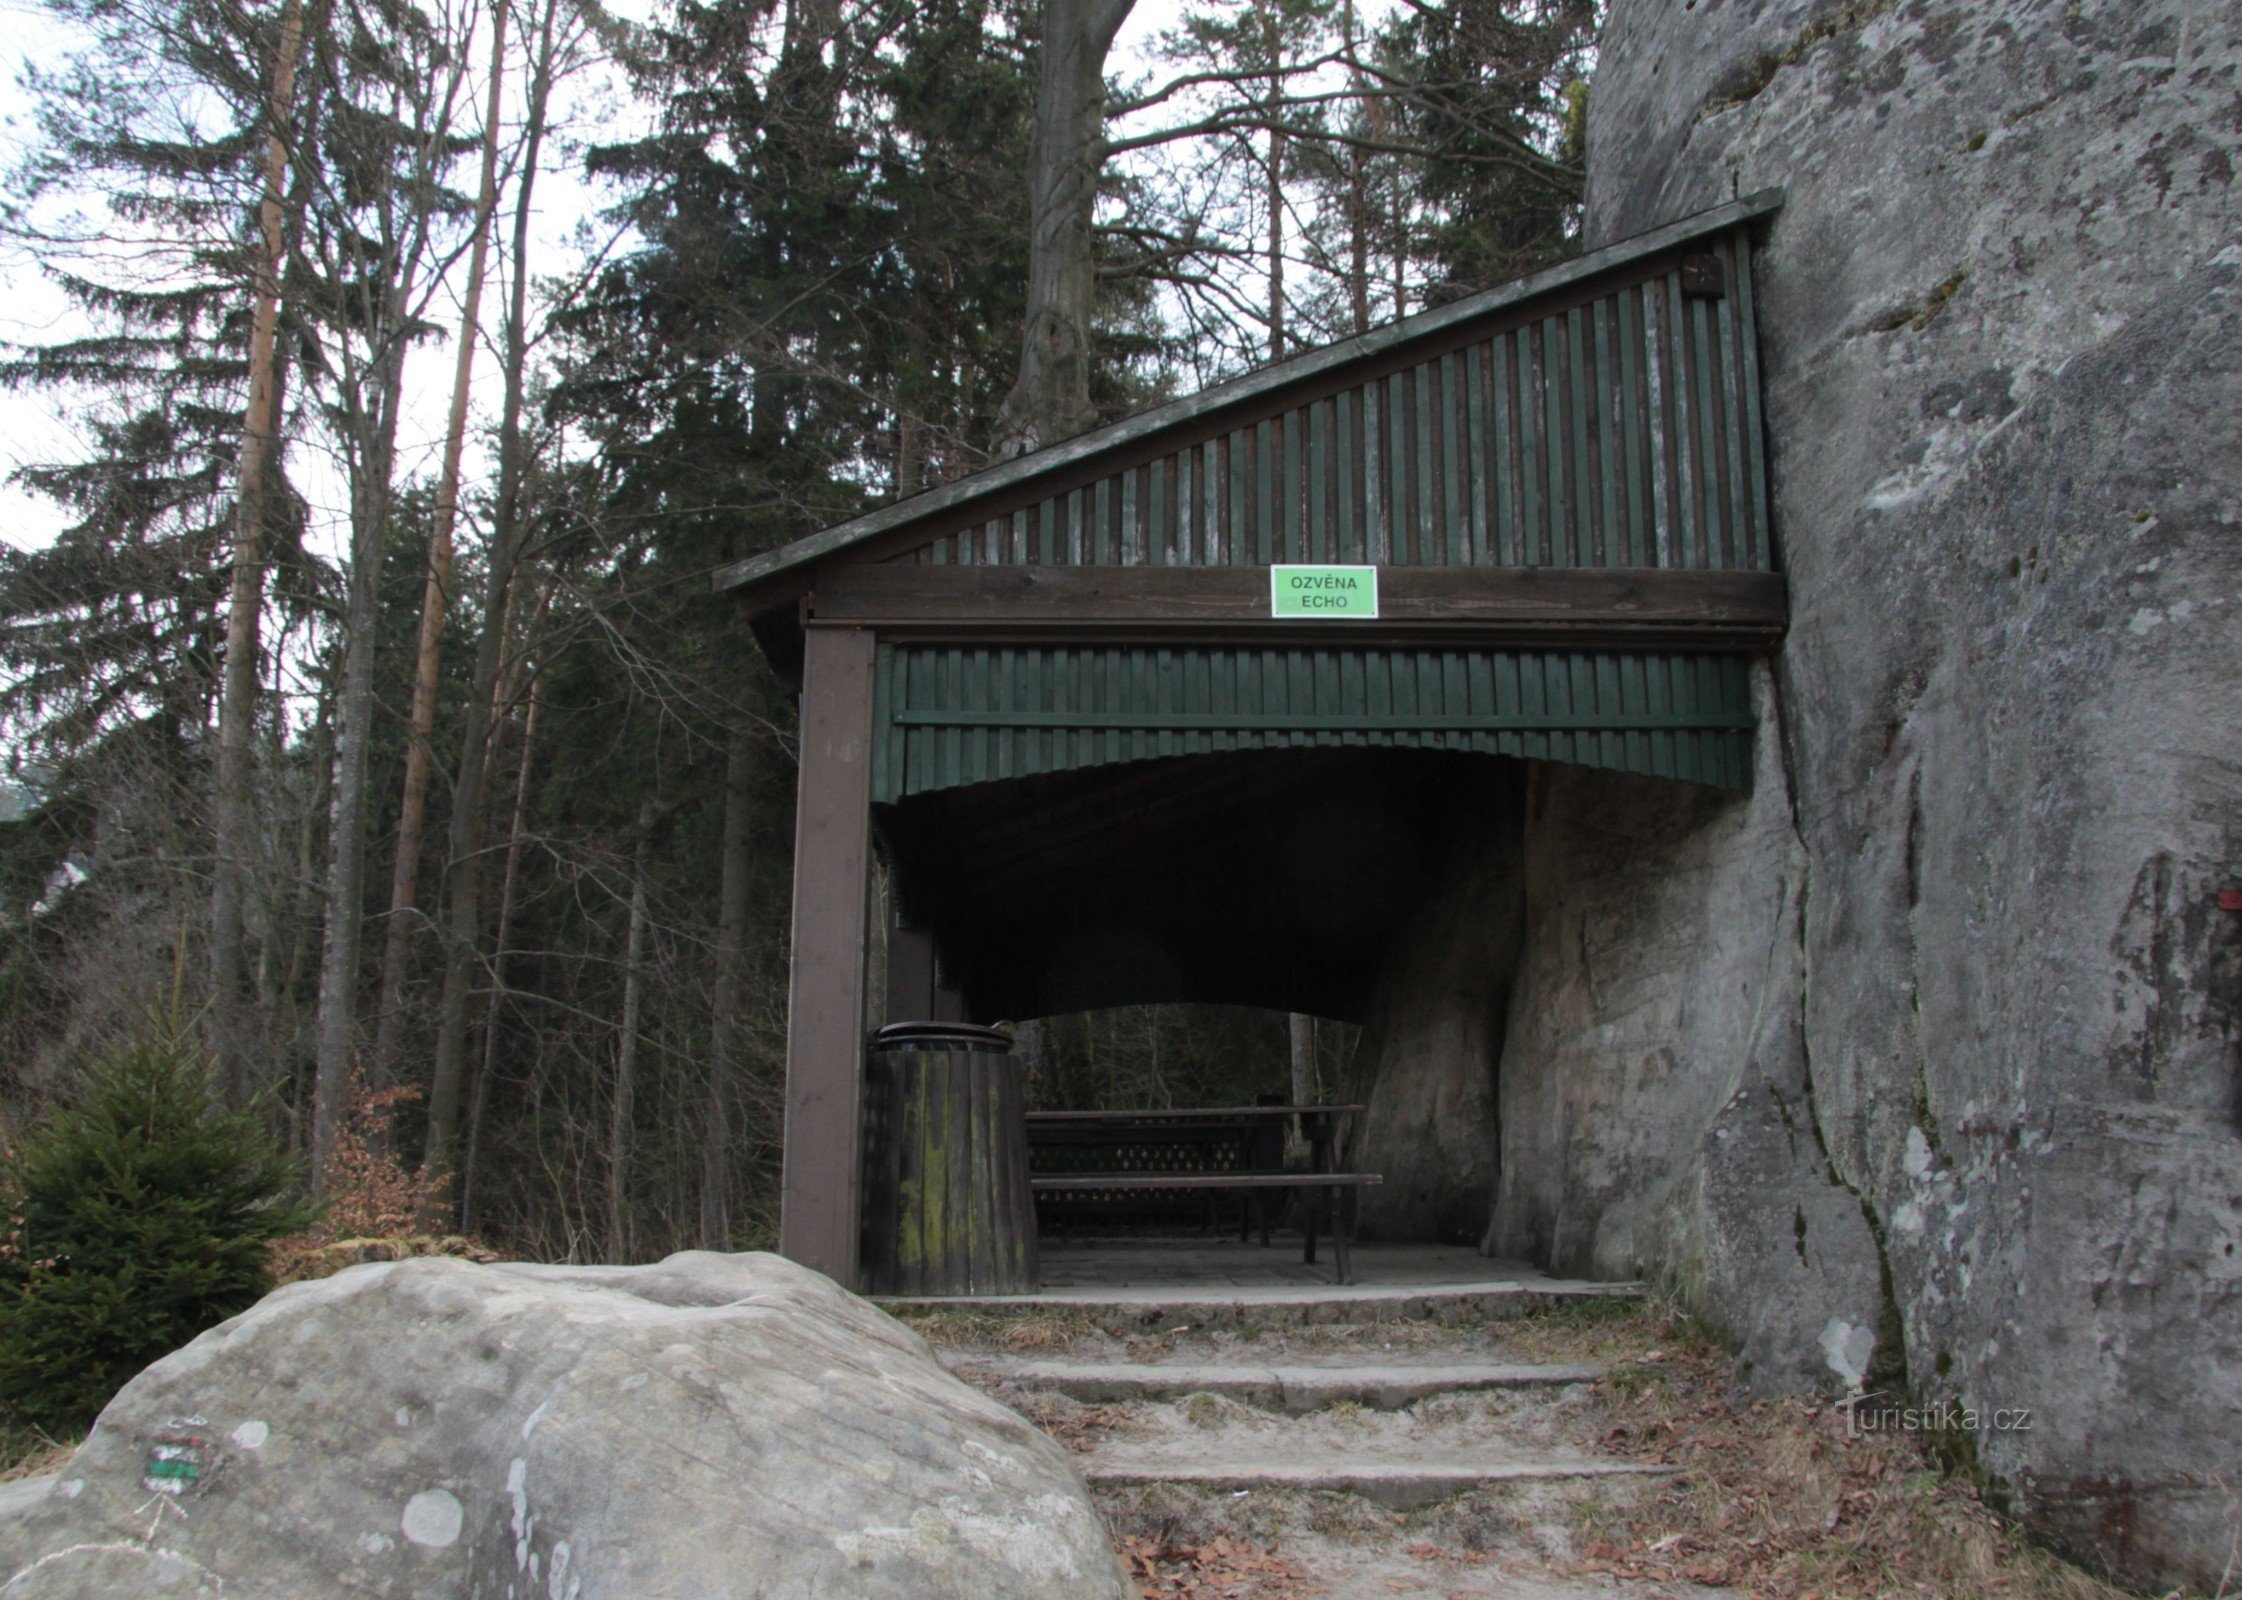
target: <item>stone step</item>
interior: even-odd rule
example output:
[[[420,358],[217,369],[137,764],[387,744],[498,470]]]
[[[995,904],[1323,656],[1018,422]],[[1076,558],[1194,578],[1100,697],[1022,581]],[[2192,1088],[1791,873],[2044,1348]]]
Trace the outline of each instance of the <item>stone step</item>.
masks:
[[[984,1358],[952,1358],[952,1370],[981,1386],[1007,1383],[1031,1390],[1054,1392],[1088,1403],[1171,1400],[1198,1393],[1214,1394],[1265,1409],[1300,1414],[1347,1402],[1381,1410],[1398,1410],[1432,1395],[1455,1392],[1553,1387],[1596,1381],[1606,1369],[1594,1364],[1544,1365],[1478,1362],[1460,1363],[1259,1364],[1212,1362],[1120,1363]]]
[[[979,1315],[1076,1315],[1111,1333],[1157,1333],[1199,1330],[1412,1321],[1454,1325],[1519,1318],[1595,1299],[1641,1297],[1640,1283],[1549,1280],[1527,1283],[1505,1282],[1465,1285],[1312,1285],[1228,1288],[1053,1288],[1028,1296],[874,1297],[877,1304],[894,1311],[938,1311]]]
[[[1169,1485],[1228,1492],[1278,1491],[1351,1493],[1393,1510],[1407,1510],[1495,1484],[1630,1479],[1670,1475],[1671,1468],[1590,1458],[1502,1459],[1425,1455],[1404,1459],[1296,1452],[1280,1460],[1259,1452],[1236,1454],[1209,1452],[1181,1456],[1111,1447],[1077,1462],[1092,1487],[1118,1488]]]

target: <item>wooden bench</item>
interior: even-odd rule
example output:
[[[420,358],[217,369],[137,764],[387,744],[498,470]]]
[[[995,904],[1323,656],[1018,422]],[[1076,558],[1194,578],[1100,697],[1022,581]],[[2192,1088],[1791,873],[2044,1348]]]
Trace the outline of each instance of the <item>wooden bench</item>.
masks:
[[[1353,1283],[1345,1214],[1340,1202],[1343,1191],[1381,1184],[1380,1174],[1352,1172],[1233,1171],[1161,1174],[1157,1172],[1046,1174],[1033,1177],[1030,1184],[1036,1194],[1144,1191],[1307,1191],[1311,1202],[1307,1213],[1303,1261],[1315,1263],[1320,1222],[1327,1207],[1338,1284]]]
[[[1309,1201],[1304,1260],[1312,1264],[1326,1212],[1340,1283],[1353,1281],[1343,1195],[1381,1182],[1379,1174],[1335,1171],[1338,1120],[1361,1111],[1360,1106],[1266,1106],[1045,1112],[1027,1115],[1033,1191],[1040,1196],[1239,1192],[1254,1201],[1273,1192],[1303,1192]],[[1310,1170],[1294,1172],[1280,1169],[1284,1124],[1297,1116],[1310,1148]],[[1263,1243],[1269,1243],[1267,1208],[1246,1206],[1241,1237],[1249,1237],[1254,1212],[1259,1208]],[[1083,1168],[1053,1170],[1052,1157],[1069,1157]]]

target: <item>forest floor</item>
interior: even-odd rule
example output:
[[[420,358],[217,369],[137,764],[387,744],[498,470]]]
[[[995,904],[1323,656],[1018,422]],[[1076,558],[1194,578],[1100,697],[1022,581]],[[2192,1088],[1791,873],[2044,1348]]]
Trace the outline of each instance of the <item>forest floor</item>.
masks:
[[[1076,1454],[1146,1600],[1592,1600],[1674,1600],[1730,1594],[1777,1600],[1993,1599],[2114,1600],[2123,1593],[2028,1542],[1916,1436],[1852,1431],[1838,1407],[1809,1400],[1755,1400],[1736,1392],[1729,1358],[1672,1306],[1653,1298],[1601,1297],[1540,1305],[1527,1314],[1450,1322],[1372,1320],[1117,1331],[1078,1311],[904,1311],[954,1369],[1027,1415]]]

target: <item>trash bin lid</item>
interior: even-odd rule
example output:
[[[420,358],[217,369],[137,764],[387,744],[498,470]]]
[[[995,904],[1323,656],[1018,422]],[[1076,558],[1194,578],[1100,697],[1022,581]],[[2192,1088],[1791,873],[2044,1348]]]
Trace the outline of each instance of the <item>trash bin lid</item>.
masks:
[[[1013,1036],[1005,1029],[958,1022],[905,1021],[885,1025],[874,1034],[873,1046],[877,1050],[965,1050],[996,1054],[1008,1054],[1013,1044]]]

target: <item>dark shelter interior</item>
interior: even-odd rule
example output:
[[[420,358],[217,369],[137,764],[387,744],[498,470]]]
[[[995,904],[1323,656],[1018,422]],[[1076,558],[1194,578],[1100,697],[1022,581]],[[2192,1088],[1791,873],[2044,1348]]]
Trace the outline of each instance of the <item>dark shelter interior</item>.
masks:
[[[875,826],[889,852],[899,925],[931,935],[940,953],[938,987],[956,991],[963,1016],[978,1023],[1158,1002],[1232,1003],[1362,1023],[1395,932],[1418,910],[1460,824],[1485,803],[1497,758],[1439,752],[1336,748],[1205,755],[1013,780],[913,796],[878,813]]]

